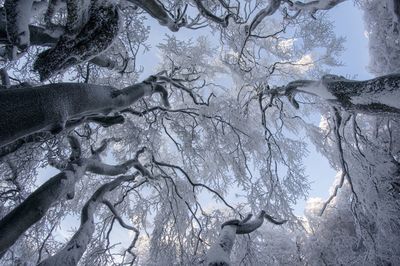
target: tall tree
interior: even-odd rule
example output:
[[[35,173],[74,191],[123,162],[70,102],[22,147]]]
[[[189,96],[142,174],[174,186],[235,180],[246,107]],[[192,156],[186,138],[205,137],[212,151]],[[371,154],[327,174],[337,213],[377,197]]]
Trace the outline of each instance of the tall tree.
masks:
[[[34,263],[45,265],[165,264],[226,263],[271,264],[275,263],[314,264],[360,263],[382,265],[400,263],[399,237],[399,141],[395,138],[399,133],[399,77],[395,50],[398,31],[398,7],[395,1],[366,1],[360,5],[366,10],[374,74],[381,75],[369,80],[355,81],[333,74],[344,39],[336,36],[325,13],[345,0],[294,1],[288,0],[252,1],[203,1],[145,0],[98,1],[86,0],[12,1],[4,0],[0,19],[0,55],[2,59],[0,101],[0,249],[2,263]],[[339,173],[330,198],[304,220],[294,214],[293,206],[308,194],[309,184],[303,162],[311,141]],[[286,225],[271,228],[262,221],[270,216],[288,220]],[[63,238],[65,227],[74,218],[80,221],[74,234]],[[120,237],[116,222],[134,233]],[[48,177],[38,174],[38,168],[56,172]],[[147,43],[160,39],[160,33],[167,33],[160,43]],[[265,233],[274,236],[269,243],[263,237]],[[249,213],[259,213],[254,219],[242,215]],[[385,35],[384,49],[377,45]],[[152,75],[142,78],[141,74],[150,70]],[[320,127],[313,122],[321,117]],[[341,242],[331,245],[330,238]],[[155,62],[156,49],[160,58]],[[281,250],[287,244],[290,250]]]

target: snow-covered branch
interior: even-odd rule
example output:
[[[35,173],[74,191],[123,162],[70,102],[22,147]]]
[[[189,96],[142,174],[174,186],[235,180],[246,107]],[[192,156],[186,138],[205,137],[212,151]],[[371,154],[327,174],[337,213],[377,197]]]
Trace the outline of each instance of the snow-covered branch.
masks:
[[[196,3],[197,8],[202,16],[222,26],[223,27],[227,27],[229,23],[229,18],[235,15],[231,13],[223,17],[219,17],[212,13],[204,4],[202,0],[194,0],[195,5]]]
[[[4,5],[6,20],[7,21],[6,26],[7,34],[8,38],[12,45],[17,47],[21,50],[25,50],[29,47],[30,43],[29,24],[31,16],[31,12],[33,0],[5,0]]]
[[[58,252],[53,256],[50,257],[38,264],[41,266],[50,266],[57,265],[70,266],[76,265],[82,256],[90,242],[93,232],[95,231],[94,214],[99,205],[104,203],[106,194],[118,187],[121,183],[134,181],[138,174],[137,173],[132,175],[120,176],[114,180],[103,185],[99,188],[96,191],[86,203],[81,212],[81,222],[80,226],[69,242]],[[129,228],[133,230],[133,226]]]
[[[248,234],[254,231],[260,227],[266,219],[275,224],[280,225],[286,222],[286,220],[280,221],[276,220],[270,216],[263,210],[253,219],[251,214],[246,217],[242,220],[231,220],[226,222],[221,225],[221,232],[218,240],[211,247],[208,252],[207,257],[207,266],[227,265],[225,266],[231,265],[230,259],[230,255],[236,238],[236,234]]]
[[[312,16],[318,11],[321,10],[328,10],[343,2],[348,0],[315,0],[313,1],[308,2],[296,1],[292,2],[292,8],[296,10],[310,12]]]
[[[160,24],[161,25],[168,27],[171,31],[175,32],[179,30],[182,26],[185,26],[186,22],[184,18],[182,16],[179,18],[175,19],[171,17],[170,13],[162,4],[162,3],[156,0],[127,0],[127,1],[132,3],[144,10],[152,17],[156,19]]]
[[[308,80],[299,80],[291,82],[285,86],[277,89],[273,89],[265,92],[266,94],[275,95],[283,95],[291,97],[298,93],[303,93],[313,95],[318,97],[332,105],[343,109],[350,112],[377,115],[400,115],[400,102],[397,100],[400,96],[400,74],[392,74],[375,78],[370,80],[360,81],[350,80],[340,76],[330,75],[324,75],[320,81]]]
[[[75,25],[70,31],[66,31],[60,38],[55,46],[39,54],[34,64],[33,69],[38,72],[42,81],[58,73],[63,72],[70,67],[90,60],[94,58],[109,48],[117,36],[120,28],[120,15],[117,7],[113,5],[109,4],[108,5],[94,6],[89,9],[89,18],[87,23],[77,29],[76,28],[75,22],[70,22]],[[71,36],[71,31],[75,33]]]
[[[51,207],[60,202],[74,197],[75,184],[84,176],[86,172],[89,172],[113,176],[126,173],[132,167],[138,168],[143,175],[143,167],[138,160],[138,156],[143,152],[143,149],[139,150],[135,158],[119,165],[109,165],[101,162],[98,155],[105,149],[107,142],[103,143],[90,158],[80,158],[81,154],[79,141],[74,137],[70,135],[69,139],[71,150],[70,160],[66,165],[64,170],[51,178],[32,193],[25,200],[2,219],[0,221],[0,255],[4,252],[29,228],[43,217]],[[119,177],[117,183],[132,178],[132,176]]]
[[[150,96],[154,93],[161,93],[164,105],[169,106],[168,97],[168,93],[163,86],[151,80],[144,81],[124,88],[120,90],[110,86],[103,86],[88,84],[58,83],[15,90],[9,89],[0,91],[1,98],[0,109],[0,146],[9,144],[19,139],[39,132],[50,131],[55,134],[63,130],[67,126],[70,121],[79,121],[83,122],[85,117],[89,117],[101,115],[105,115],[111,112],[115,112],[125,109],[140,99],[145,96]]]
[[[282,1],[283,0],[270,0],[268,6],[259,11],[253,19],[251,23],[247,27],[247,34],[250,35],[252,31],[254,31],[259,24],[267,17],[273,15],[278,9],[279,8]]]

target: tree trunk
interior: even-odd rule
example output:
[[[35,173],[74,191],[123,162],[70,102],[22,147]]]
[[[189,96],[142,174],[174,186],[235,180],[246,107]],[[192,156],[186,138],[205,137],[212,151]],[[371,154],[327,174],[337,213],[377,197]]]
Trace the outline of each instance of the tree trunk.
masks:
[[[77,121],[85,117],[93,115],[104,115],[109,113],[118,111],[129,106],[146,95],[151,95],[154,91],[152,82],[143,82],[132,85],[120,90],[110,86],[103,86],[88,84],[62,83],[17,89],[8,89],[0,91],[0,147],[11,143],[19,139],[39,132],[48,131],[53,133],[57,133],[64,129],[67,122],[72,120]],[[158,91],[166,95],[166,91]]]
[[[283,88],[286,94],[293,94],[299,92],[310,94],[317,96],[331,104],[351,112],[378,115],[391,115],[400,116],[400,74],[391,74],[364,81],[349,80],[339,76],[329,75],[324,76],[321,81],[301,80],[291,82]]]
[[[95,153],[92,157],[88,158],[80,159],[75,160],[69,163],[65,170],[51,178],[32,193],[18,206],[0,220],[0,254],[4,253],[23,233],[39,220],[46,215],[47,211],[53,206],[63,200],[72,199],[74,192],[76,182],[83,177],[86,171],[97,174],[114,176],[126,173],[131,167],[137,165],[137,159],[127,161],[119,165],[110,165],[102,163],[98,157],[98,153]]]
[[[227,266],[231,265],[230,256],[235,240],[236,236],[236,232],[237,226],[233,225],[224,226],[216,243],[210,247],[210,249],[207,255],[207,266]]]
[[[81,225],[69,242],[58,252],[53,256],[46,259],[39,264],[41,266],[51,266],[55,265],[62,266],[73,266],[77,264],[86,250],[95,229],[94,220],[94,214],[99,205],[103,202],[106,193],[114,189],[123,182],[135,180],[135,175],[132,176],[121,176],[112,181],[101,186],[86,203],[81,212]]]
[[[67,198],[67,194],[72,191],[76,181],[84,175],[84,167],[78,167],[77,169],[65,171],[54,176],[35,191],[18,206],[5,216],[0,222],[0,254],[4,252],[14,244],[14,243],[27,229],[38,221],[47,213],[48,209],[61,200]]]

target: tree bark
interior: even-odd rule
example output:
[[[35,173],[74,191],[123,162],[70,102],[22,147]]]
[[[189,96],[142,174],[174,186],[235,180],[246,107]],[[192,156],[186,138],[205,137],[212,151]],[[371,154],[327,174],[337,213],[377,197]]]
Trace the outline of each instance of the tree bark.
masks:
[[[83,208],[81,214],[81,222],[80,226],[69,242],[59,251],[55,255],[50,257],[38,264],[41,266],[51,266],[55,265],[64,266],[72,266],[77,264],[86,250],[95,229],[94,220],[94,214],[99,205],[103,203],[104,197],[107,192],[111,191],[117,187],[123,182],[132,181],[135,179],[135,174],[130,176],[121,176],[110,182],[103,185],[98,189],[96,191],[86,203]]]
[[[131,160],[119,165],[108,165],[100,162],[96,154],[90,158],[74,160],[68,164],[65,170],[51,178],[32,193],[18,206],[0,220],[0,254],[4,253],[23,233],[39,220],[46,215],[47,211],[53,206],[61,201],[73,198],[74,190],[76,182],[82,178],[87,171],[98,174],[114,176],[126,173],[131,167],[137,165],[137,159]],[[70,157],[75,157],[80,155],[74,155]]]
[[[320,81],[306,80],[301,80],[290,82],[287,86],[283,87],[284,94],[292,97],[295,93],[305,93],[317,96],[331,104],[339,107],[347,111],[358,113],[377,115],[390,115],[400,116],[400,88],[400,74],[391,74],[364,81],[349,80],[339,76],[331,75],[324,76]]]
[[[167,104],[167,91],[158,84],[144,81],[125,88],[120,90],[110,86],[102,86],[90,84],[61,83],[18,89],[6,89],[0,91],[0,147],[4,146],[24,137],[40,132],[50,131],[55,134],[59,132],[65,128],[66,123],[72,120],[77,121],[88,116],[109,114],[111,112],[116,112],[129,106],[144,96],[149,95],[157,91],[163,95],[164,104]]]
[[[275,224],[280,225],[286,222],[286,220],[280,221],[275,220],[274,218],[270,216],[263,210],[252,220],[252,214],[250,214],[242,220],[231,220],[226,222],[221,225],[221,232],[219,237],[217,241],[210,248],[207,254],[207,261],[206,265],[211,266],[227,266],[231,265],[230,256],[235,240],[237,234],[248,234],[254,231],[260,227],[263,223],[265,219]]]
[[[180,27],[179,22],[176,21],[172,19],[165,8],[156,0],[127,0],[127,1],[132,3],[144,10],[152,17],[156,19],[161,24],[159,25],[167,26],[171,31],[176,32],[178,31]]]
[[[4,5],[5,14],[6,20],[6,26],[7,36],[12,45],[17,47],[21,50],[25,50],[30,46],[29,22],[30,22],[33,0],[5,0]]]
[[[67,25],[65,32],[60,38],[55,46],[39,54],[33,66],[34,70],[39,72],[40,78],[42,81],[60,72],[63,72],[70,67],[90,60],[106,50],[111,46],[119,31],[120,25],[120,15],[117,7],[112,5],[105,5],[103,6],[94,6],[90,7],[89,18],[87,22],[83,25],[77,25],[82,22],[80,18],[75,18],[78,14],[74,14]],[[82,10],[75,10],[79,14]],[[69,13],[68,18],[71,17]]]

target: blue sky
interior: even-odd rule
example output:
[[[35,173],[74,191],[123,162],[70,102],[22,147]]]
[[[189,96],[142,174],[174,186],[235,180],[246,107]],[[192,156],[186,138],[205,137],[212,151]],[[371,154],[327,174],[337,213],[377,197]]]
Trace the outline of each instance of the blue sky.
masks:
[[[368,79],[373,76],[368,72],[367,67],[369,61],[368,44],[368,40],[364,34],[364,24],[361,10],[354,6],[353,1],[347,1],[332,9],[326,14],[333,20],[335,27],[335,31],[338,35],[343,36],[347,39],[344,45],[345,49],[340,58],[344,66],[332,69],[332,74],[342,75],[347,78],[361,79]],[[326,200],[329,195],[329,189],[333,183],[336,171],[330,167],[329,163],[324,157],[317,153],[314,147],[310,147],[310,154],[305,161],[306,172],[312,182],[309,197],[320,197]],[[303,201],[298,203],[295,209],[297,215],[301,215],[306,203]]]
[[[367,70],[367,66],[369,58],[368,51],[368,40],[364,34],[364,25],[361,11],[355,6],[352,1],[346,1],[326,13],[334,22],[335,28],[335,32],[339,35],[346,37],[345,49],[341,57],[341,61],[345,64],[341,67],[333,69],[332,74],[336,74],[351,78],[362,79],[366,79],[372,76]],[[329,194],[329,190],[336,174],[335,170],[331,168],[327,160],[315,151],[315,148],[310,146],[310,154],[305,160],[306,172],[312,182],[309,197],[320,197],[327,200]],[[139,57],[139,63],[144,64],[145,70],[141,77],[141,79],[155,73],[155,67],[159,59],[156,51],[151,51]],[[153,47],[163,39],[165,33],[172,34],[168,30],[161,27],[156,22],[148,20],[150,25],[153,25],[149,40]],[[45,181],[57,172],[52,169],[39,169],[39,174],[38,185]],[[200,30],[195,34],[191,31],[183,29],[176,34],[178,38],[183,39],[187,36],[193,36],[194,40],[201,32]],[[297,204],[295,211],[297,215],[302,215],[305,205],[305,200]]]

